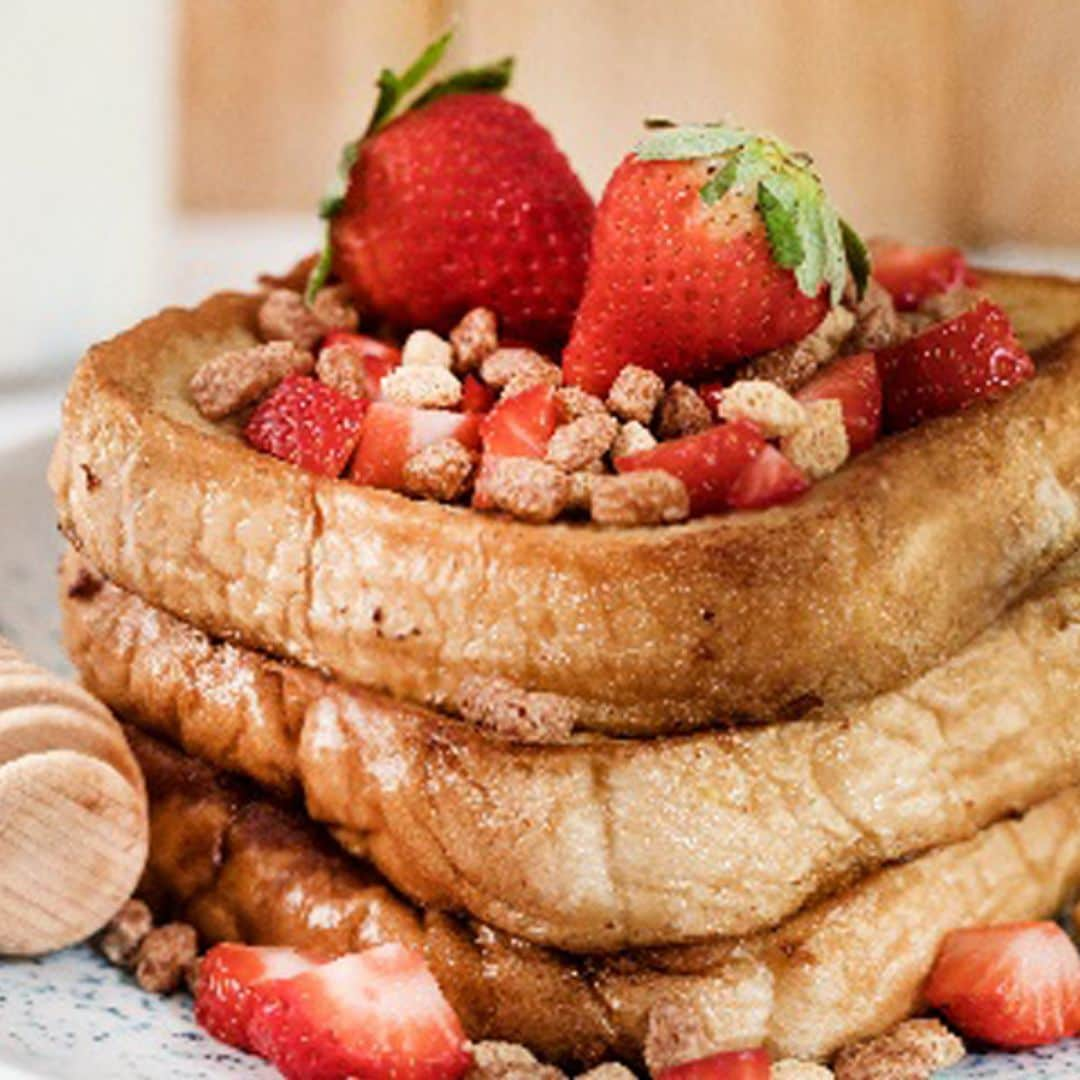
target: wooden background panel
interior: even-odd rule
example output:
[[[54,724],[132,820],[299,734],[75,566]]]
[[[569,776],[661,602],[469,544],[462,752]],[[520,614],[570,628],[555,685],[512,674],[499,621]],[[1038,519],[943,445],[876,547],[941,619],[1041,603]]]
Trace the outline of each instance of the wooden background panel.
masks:
[[[372,81],[380,65],[404,63],[452,17],[460,25],[451,62],[476,62],[510,52],[519,57],[514,93],[549,124],[594,193],[640,132],[640,120],[651,112],[686,119],[729,118],[775,131],[813,152],[839,206],[863,229],[927,239],[947,237],[971,244],[1008,240],[1080,243],[1080,81],[1070,66],[1080,32],[1080,3],[1072,0],[490,0],[184,0],[180,54],[181,92],[180,200],[182,207],[213,210],[308,209],[326,184],[342,140],[361,126],[370,106]]]

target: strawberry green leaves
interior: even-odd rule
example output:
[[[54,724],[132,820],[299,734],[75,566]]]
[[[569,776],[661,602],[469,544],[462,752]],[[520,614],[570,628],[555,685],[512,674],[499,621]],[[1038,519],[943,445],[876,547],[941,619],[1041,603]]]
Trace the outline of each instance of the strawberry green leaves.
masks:
[[[650,132],[634,151],[640,160],[674,160],[715,159],[716,168],[699,191],[704,202],[711,207],[734,187],[753,196],[765,226],[774,259],[779,266],[793,270],[801,293],[813,297],[827,284],[832,305],[839,303],[850,272],[861,295],[870,268],[864,244],[851,227],[840,220],[807,156],[794,151],[780,140],[720,124],[667,127]]]
[[[330,276],[333,263],[333,251],[330,222],[343,208],[350,173],[357,160],[362,142],[374,135],[401,113],[421,108],[449,94],[473,92],[500,92],[508,86],[513,72],[513,58],[508,57],[487,65],[465,69],[431,85],[402,109],[406,99],[421,86],[444,57],[453,35],[451,29],[429,44],[415,61],[400,74],[386,67],[381,71],[376,82],[378,93],[370,120],[361,137],[346,144],[340,155],[334,181],[319,203],[319,216],[327,222],[323,246],[318,261],[310,273],[305,290],[305,300],[309,305]]]

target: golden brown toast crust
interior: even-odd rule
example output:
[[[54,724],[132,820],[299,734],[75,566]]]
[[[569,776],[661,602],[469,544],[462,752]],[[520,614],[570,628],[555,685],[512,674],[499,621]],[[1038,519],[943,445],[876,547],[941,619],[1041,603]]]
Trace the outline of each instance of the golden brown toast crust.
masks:
[[[63,606],[67,649],[88,688],[133,722],[217,766],[241,772],[285,796],[303,795],[309,815],[334,827],[350,849],[370,856],[396,885],[428,907],[462,911],[533,941],[587,953],[748,932],[776,923],[814,898],[886,862],[969,836],[987,824],[1080,782],[1080,556],[1071,559],[960,654],[901,690],[859,705],[820,709],[798,723],[656,740],[583,739],[571,747],[524,747],[480,735],[467,725],[369,692],[336,687],[317,673],[216,641],[106,582],[91,596],[66,596],[67,587],[91,573],[77,556],[67,557]]]
[[[675,1001],[698,1016],[716,1048],[765,1044],[776,1056],[825,1057],[847,1043],[881,1032],[920,1008],[919,991],[945,932],[960,926],[1046,916],[1056,910],[1080,874],[1080,795],[1073,789],[1013,820],[993,826],[972,839],[880,872],[768,933],[699,946],[581,962],[439,914],[422,918],[355,861],[336,852],[311,824],[214,775],[209,768],[132,731],[132,743],[147,775],[152,817],[152,847],[142,891],[162,916],[189,919],[206,939],[296,945],[333,954],[392,939],[423,947],[433,971],[472,1037],[522,1041],[547,1059],[587,1066],[612,1055],[638,1064],[651,1006]]]
[[[71,384],[50,476],[63,529],[110,578],[208,632],[269,650],[407,700],[453,707],[467,675],[503,675],[520,686],[567,697],[580,729],[633,735],[688,730],[727,718],[790,718],[816,700],[844,702],[889,689],[956,652],[1080,540],[1080,340],[1059,340],[1080,321],[1080,283],[988,274],[985,285],[1012,313],[1029,347],[1047,346],[1037,378],[1002,400],[888,439],[790,506],[657,528],[607,529],[585,524],[534,526],[308,474],[245,446],[235,427],[208,424],[192,407],[185,387],[193,371],[208,355],[252,342],[256,298],[221,293],[194,310],[170,309],[88,352]]]

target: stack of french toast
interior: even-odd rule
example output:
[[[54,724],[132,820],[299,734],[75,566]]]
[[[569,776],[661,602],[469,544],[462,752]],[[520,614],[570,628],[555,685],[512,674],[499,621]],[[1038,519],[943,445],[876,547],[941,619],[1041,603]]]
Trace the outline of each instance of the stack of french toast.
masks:
[[[653,342],[656,365],[617,338],[614,367],[588,320],[612,263],[619,190],[608,191],[596,221],[587,278],[563,362],[512,386],[483,377],[493,353],[525,350],[506,303],[457,296],[450,314],[425,314],[423,341],[377,328],[406,321],[361,271],[347,195],[332,226],[336,287],[370,338],[441,369],[434,394],[470,377],[490,395],[477,438],[447,449],[475,469],[476,483],[433,498],[348,472],[380,407],[461,414],[461,404],[379,391],[335,431],[347,448],[334,465],[256,440],[251,416],[297,379],[333,388],[319,364],[328,348],[363,353],[356,321],[272,332],[267,309],[298,302],[303,279],[279,279],[259,295],[218,294],[192,310],[170,309],[87,353],[68,395],[50,478],[66,539],[62,595],[67,648],[87,687],[125,720],[150,793],[152,850],[140,891],[157,911],[193,923],[205,940],[298,946],[334,956],[391,940],[419,949],[471,1038],[520,1042],[544,1060],[583,1067],[612,1058],[660,1071],[664,1043],[717,1051],[764,1046],[774,1057],[822,1060],[925,1009],[923,987],[945,935],[960,928],[1052,916],[1080,878],[1080,389],[1080,283],[982,271],[953,311],[907,328],[908,344],[988,305],[1006,317],[1031,371],[902,424],[884,367],[884,429],[859,453],[825,465],[781,427],[800,387],[764,377],[785,396],[761,406],[737,388],[744,363],[808,335],[788,325],[778,341],[705,350],[720,411],[695,430],[669,431],[621,416],[611,390],[627,365],[710,402],[702,371],[680,367],[680,349]],[[587,395],[606,406],[612,429],[634,422],[653,439],[618,457],[608,442],[584,468],[609,518],[562,503],[554,513],[532,509],[561,484],[549,445]],[[266,357],[277,340],[309,356],[217,409],[199,399],[223,354],[236,366]],[[756,462],[804,479],[764,498],[736,499],[715,438],[742,424]],[[494,450],[493,415],[529,393],[562,403],[539,452]],[[853,315],[817,374],[851,354],[862,314],[851,243],[838,292],[815,280],[816,324],[844,305]],[[515,340],[469,358],[460,319],[489,309]],[[365,138],[352,168],[374,170],[379,143],[418,117],[491,91],[440,98]],[[656,148],[619,167],[633,181],[677,172]],[[757,194],[778,269],[773,198]],[[698,150],[728,164],[752,144]],[[620,483],[637,472],[656,481],[660,496]],[[623,523],[609,515],[613,502],[641,511]]]

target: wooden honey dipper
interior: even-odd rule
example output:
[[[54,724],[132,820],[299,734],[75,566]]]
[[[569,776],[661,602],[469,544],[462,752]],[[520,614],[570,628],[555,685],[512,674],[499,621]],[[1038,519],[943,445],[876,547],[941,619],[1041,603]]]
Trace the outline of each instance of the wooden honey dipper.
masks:
[[[52,951],[83,940],[106,923],[133,891],[145,862],[148,845],[147,803],[142,776],[120,729],[108,710],[84,690],[29,663],[0,637],[0,955],[32,955]]]

